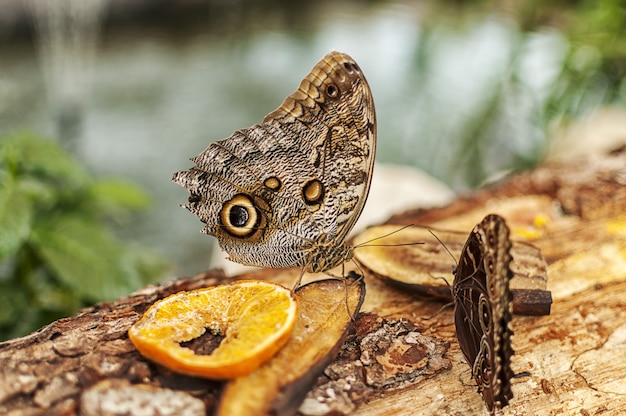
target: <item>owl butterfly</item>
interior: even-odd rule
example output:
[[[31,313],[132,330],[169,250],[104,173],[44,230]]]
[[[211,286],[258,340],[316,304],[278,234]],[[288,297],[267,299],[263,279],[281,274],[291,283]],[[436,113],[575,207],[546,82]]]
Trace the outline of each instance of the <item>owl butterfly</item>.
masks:
[[[268,114],[260,124],[237,131],[227,138],[210,144],[203,152],[191,159],[196,164],[191,169],[175,173],[172,180],[188,189],[190,194],[186,208],[206,224],[202,231],[216,237],[222,250],[228,253],[230,260],[247,265],[276,268],[301,267],[303,272],[323,272],[352,259],[353,248],[344,241],[360,216],[369,192],[376,146],[376,124],[373,98],[366,79],[356,62],[346,54],[333,51],[325,56],[302,81],[297,90],[288,96],[278,109]]]
[[[513,274],[510,268],[512,258],[510,253],[511,247],[508,227],[502,217],[492,214],[484,218],[471,232],[463,248],[455,274],[453,289],[455,309],[455,323],[457,338],[461,349],[471,369],[472,375],[484,400],[492,415],[496,410],[505,406],[513,396],[510,380],[513,375],[510,365],[511,357],[514,352],[511,346],[512,331],[508,326],[512,316],[512,297],[509,287],[509,282]]]

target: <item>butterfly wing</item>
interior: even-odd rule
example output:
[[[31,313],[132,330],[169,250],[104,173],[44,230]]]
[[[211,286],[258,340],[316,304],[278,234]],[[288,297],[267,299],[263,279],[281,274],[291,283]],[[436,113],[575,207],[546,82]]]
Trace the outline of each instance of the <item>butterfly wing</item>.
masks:
[[[188,189],[191,195],[185,207],[198,216],[206,225],[203,231],[216,237],[232,260],[245,264],[267,267],[283,267],[304,266],[310,261],[310,253],[321,243],[340,246],[360,215],[368,194],[375,152],[375,116],[373,100],[368,84],[357,64],[346,54],[333,51],[321,60],[305,78],[296,91],[288,96],[280,107],[266,116],[262,123],[236,132],[229,137],[211,144],[200,154],[192,159],[196,166],[189,170],[175,173],[173,180]]]
[[[509,287],[509,282],[512,277],[509,230],[503,218],[493,214],[488,216],[473,229],[463,249],[456,272],[453,287],[455,302],[455,323],[458,341],[462,351],[472,370],[472,375],[478,385],[479,391],[491,412],[506,405],[513,396],[510,381],[513,374],[510,363],[513,352],[510,341],[512,333],[508,325],[512,316],[512,297]]]
[[[376,144],[376,121],[373,97],[367,82],[356,62],[346,54],[334,51],[324,57],[305,78],[295,92],[288,96],[280,107],[265,118],[265,123],[279,126],[289,132],[288,138],[307,138],[295,141],[301,154],[306,155],[314,174],[311,179],[322,178],[329,197],[321,207],[318,217],[329,239],[343,240],[354,226],[363,209],[369,190],[374,163]],[[316,131],[311,131],[311,126],[316,126]]]

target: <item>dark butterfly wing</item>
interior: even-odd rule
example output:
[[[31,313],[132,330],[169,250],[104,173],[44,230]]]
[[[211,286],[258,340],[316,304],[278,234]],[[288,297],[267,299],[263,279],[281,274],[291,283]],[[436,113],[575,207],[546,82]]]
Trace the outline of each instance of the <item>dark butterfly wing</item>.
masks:
[[[508,227],[502,217],[492,214],[486,217],[471,232],[464,246],[455,275],[453,287],[455,307],[455,323],[458,342],[462,351],[472,370],[472,376],[478,385],[478,389],[492,414],[498,408],[505,407],[513,396],[510,380],[513,375],[510,365],[511,357],[514,353],[510,341],[512,333],[508,325],[512,316],[512,297],[509,287],[509,282],[513,274],[510,268],[512,258],[510,253],[511,247]]]

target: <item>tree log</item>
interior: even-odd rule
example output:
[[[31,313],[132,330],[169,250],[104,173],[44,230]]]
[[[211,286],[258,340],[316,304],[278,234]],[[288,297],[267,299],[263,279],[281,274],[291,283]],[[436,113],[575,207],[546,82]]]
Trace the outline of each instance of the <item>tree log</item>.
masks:
[[[568,163],[546,165],[462,196],[446,207],[408,212],[392,217],[389,224],[417,224],[467,232],[488,213],[495,212],[505,217],[515,237],[530,241],[541,249],[548,262],[548,287],[554,299],[550,316],[513,316],[513,370],[521,375],[513,380],[514,399],[500,412],[504,415],[626,415],[626,156],[626,148],[608,154]],[[149,286],[129,296],[88,308],[76,315],[53,323],[28,336],[0,343],[0,414],[17,415],[60,414],[149,414],[210,414],[218,401],[222,383],[178,375],[142,358],[128,338],[127,330],[154,301],[173,293],[225,282],[227,278],[219,271],[210,271],[191,278],[183,278],[158,286]],[[353,333],[336,359],[318,379],[299,411],[312,414],[402,415],[487,414],[455,338],[452,309],[435,300],[419,298],[366,274],[367,295]],[[299,271],[263,270],[240,277],[266,278],[290,285]]]

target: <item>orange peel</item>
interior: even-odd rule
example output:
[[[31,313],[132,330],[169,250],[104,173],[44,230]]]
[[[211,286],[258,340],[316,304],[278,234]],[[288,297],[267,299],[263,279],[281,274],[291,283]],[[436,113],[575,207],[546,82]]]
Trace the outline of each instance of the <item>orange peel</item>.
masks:
[[[228,284],[177,293],[156,302],[147,310],[141,319],[130,327],[128,333],[131,340],[142,355],[176,372],[213,379],[229,379],[248,374],[275,355],[282,346],[288,341],[297,318],[297,303],[290,290],[278,284],[264,281],[244,280]],[[219,345],[208,355],[199,355],[189,348],[183,347],[179,343],[190,341],[204,334],[208,330],[221,334],[223,338]]]

